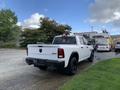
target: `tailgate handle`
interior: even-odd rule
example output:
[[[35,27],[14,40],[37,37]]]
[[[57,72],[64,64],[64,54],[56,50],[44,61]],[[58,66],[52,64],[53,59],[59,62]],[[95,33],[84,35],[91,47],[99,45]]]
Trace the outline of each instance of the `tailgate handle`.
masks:
[[[39,49],[39,52],[42,53],[42,49]]]
[[[37,46],[40,47],[44,47],[42,46]]]

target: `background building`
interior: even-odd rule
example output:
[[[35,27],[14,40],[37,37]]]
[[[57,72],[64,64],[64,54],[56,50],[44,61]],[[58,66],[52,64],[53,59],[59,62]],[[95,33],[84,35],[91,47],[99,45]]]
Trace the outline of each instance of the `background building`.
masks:
[[[73,34],[77,35],[81,35],[89,37],[89,39],[93,40],[94,39],[95,40],[95,44],[102,43],[103,42],[107,44],[111,44],[109,45],[113,46],[113,40],[110,34],[105,30],[104,29],[102,33],[99,33],[95,31],[89,32],[75,33]]]

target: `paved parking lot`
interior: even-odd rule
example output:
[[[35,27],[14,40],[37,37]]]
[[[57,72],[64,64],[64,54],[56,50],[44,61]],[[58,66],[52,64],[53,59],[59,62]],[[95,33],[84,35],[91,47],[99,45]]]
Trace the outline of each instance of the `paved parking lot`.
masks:
[[[25,50],[7,49],[0,49],[0,90],[57,90],[58,87],[63,84],[69,79],[73,77],[71,76],[67,76],[56,71],[49,71],[51,70],[46,71],[42,71],[32,66],[29,66],[26,64],[24,59],[26,55],[26,51]],[[115,57],[120,57],[119,53],[117,54],[113,52],[98,52],[100,53],[95,53],[95,59],[94,63],[98,61]],[[78,73],[82,73],[80,72],[88,68],[93,63],[90,63],[86,61],[80,63]]]

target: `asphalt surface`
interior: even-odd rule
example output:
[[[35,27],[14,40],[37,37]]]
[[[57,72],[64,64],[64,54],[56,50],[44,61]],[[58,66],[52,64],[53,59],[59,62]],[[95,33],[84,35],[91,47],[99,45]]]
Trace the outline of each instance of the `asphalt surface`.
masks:
[[[50,70],[44,71],[39,70],[39,69],[32,66],[27,65],[25,62],[26,52],[25,50],[7,49],[0,49],[0,90],[57,90],[59,86],[63,85],[66,81],[73,77],[74,76],[67,76],[63,74],[58,71],[54,71]],[[102,60],[116,57],[120,57],[119,53],[109,52],[98,52],[100,53],[95,53],[95,59],[93,63],[89,63],[88,61],[84,61],[79,64],[78,73],[80,73],[84,70],[88,68],[93,64],[97,62]]]

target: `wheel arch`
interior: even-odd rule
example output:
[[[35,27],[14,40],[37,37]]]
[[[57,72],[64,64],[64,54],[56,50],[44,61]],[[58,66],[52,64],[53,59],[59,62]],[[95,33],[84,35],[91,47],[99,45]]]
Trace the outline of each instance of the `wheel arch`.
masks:
[[[74,57],[77,57],[77,61],[79,58],[79,56],[78,52],[72,52],[70,56],[69,61],[72,57],[76,56]]]
[[[70,56],[68,64],[69,64],[70,61],[72,57],[76,57],[78,62],[79,58],[79,56],[78,52],[72,52]]]

